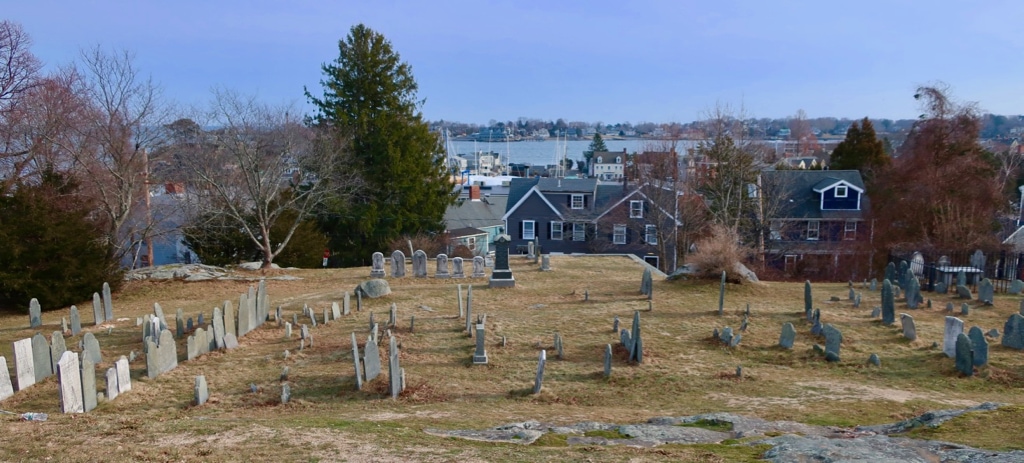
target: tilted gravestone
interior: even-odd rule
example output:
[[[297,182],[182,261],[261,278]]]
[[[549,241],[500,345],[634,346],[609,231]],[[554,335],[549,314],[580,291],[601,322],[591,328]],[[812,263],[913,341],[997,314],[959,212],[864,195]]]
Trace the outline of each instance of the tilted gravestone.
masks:
[[[391,278],[401,278],[406,276],[406,254],[404,254],[400,251],[391,252]]]
[[[989,347],[988,342],[985,338],[984,334],[980,328],[976,326],[972,326],[969,331],[967,336],[970,339],[973,356],[973,366],[982,366],[988,364],[988,355]]]
[[[106,370],[105,379],[106,387],[105,391],[108,401],[113,401],[119,396],[118,385],[117,371],[116,367],[111,367]]]
[[[51,364],[52,371],[56,371],[57,363],[62,355],[67,349],[65,341],[61,332],[56,331],[51,334],[50,352]]]
[[[112,298],[110,285],[105,281],[102,286],[102,292],[104,311],[104,319],[112,322],[114,318],[112,304]]]
[[[36,328],[42,326],[41,315],[41,308],[39,303],[36,298],[32,298],[30,301],[29,316],[30,314],[30,328]]]
[[[3,401],[14,394],[13,384],[7,366],[6,358],[0,355],[0,401]]]
[[[62,413],[84,413],[82,381],[78,354],[72,351],[66,351],[58,362],[58,372],[59,394],[61,409]]]
[[[80,366],[81,370],[80,374],[82,383],[81,387],[83,398],[83,412],[89,412],[96,408],[97,404],[97,393],[95,365],[87,354],[80,357]]]
[[[354,366],[356,382],[356,390],[361,390],[363,383],[363,377],[362,370],[360,364],[360,356],[355,332],[351,333],[351,334],[352,351]]]
[[[779,342],[779,346],[788,349],[792,349],[795,339],[796,331],[792,323],[788,323],[783,324],[780,336]]]
[[[965,334],[961,333],[956,337],[954,356],[956,369],[962,374],[966,376],[973,376],[973,356],[970,339]]]
[[[436,265],[435,278],[450,278],[448,256],[442,253],[437,255],[436,260]]]
[[[76,306],[72,305],[70,309],[70,329],[72,336],[78,336],[81,332],[81,319],[80,314]]]
[[[397,345],[397,339],[391,336],[389,348],[389,384],[390,394],[392,399],[397,399],[404,387],[403,374],[399,364],[399,353]]]
[[[537,394],[541,391],[543,382],[544,369],[546,361],[546,351],[541,349],[539,356],[538,363],[533,390],[533,394]]]
[[[252,309],[248,300],[248,296],[246,293],[242,293],[239,298],[238,317],[237,336],[241,337],[245,335],[254,328],[251,323],[255,317],[252,313]]]
[[[805,316],[810,322],[812,313],[812,298],[811,283],[807,279],[804,286],[804,304]]]
[[[365,373],[365,378],[366,382],[373,381],[376,377],[380,375],[382,366],[378,347],[375,342],[370,342],[373,341],[369,339],[364,346],[363,361],[363,366]]]
[[[978,285],[978,300],[988,305],[992,305],[994,301],[994,287],[992,282],[988,278],[984,278]]]
[[[651,294],[653,285],[652,274],[651,270],[649,268],[645,268],[642,274],[640,289],[640,293],[645,296]]]
[[[223,315],[219,307],[215,307],[213,310],[213,316],[212,331],[214,338],[214,342],[217,349],[224,348],[225,324]]]
[[[841,331],[830,324],[826,324],[823,329],[823,333],[825,337],[826,346],[825,347],[826,354],[833,353],[837,361],[839,357],[841,344],[843,337]]]
[[[895,297],[891,281],[887,279],[883,281],[881,296],[882,300],[882,322],[886,325],[892,325],[895,321]]]
[[[1010,316],[1004,325],[1003,336],[1001,341],[1001,345],[1010,348],[1018,350],[1024,350],[1024,316],[1016,312]]]
[[[117,374],[117,378],[118,394],[122,394],[131,390],[131,382],[129,366],[129,361],[127,357],[121,356],[115,363],[115,367]]]
[[[96,364],[102,363],[102,356],[100,346],[93,333],[89,332],[83,336],[84,354],[90,355],[92,360]]]
[[[374,252],[371,259],[372,263],[370,275],[371,278],[385,278],[384,263],[384,258],[383,253],[379,252]]]
[[[905,313],[901,313],[900,317],[902,328],[902,333],[905,338],[911,341],[916,340],[916,328],[915,323],[913,317]]]
[[[51,353],[50,346],[45,337],[41,333],[37,333],[31,338],[32,353],[35,375],[35,382],[39,382],[53,374],[53,364],[51,360]]]
[[[956,344],[957,336],[963,333],[963,321],[958,318],[950,316],[945,316],[945,323],[943,347],[943,351],[948,357],[953,358],[956,354]]]
[[[421,250],[416,250],[412,256],[413,277],[423,278],[427,276],[427,256],[425,252]]]
[[[94,325],[98,325],[105,322],[101,296],[97,293],[94,293],[92,301],[93,309],[94,321]]]
[[[26,338],[14,342],[13,361],[14,359],[18,391],[21,391],[36,383],[34,364],[33,345],[31,338]]]
[[[205,404],[209,397],[208,386],[204,375],[199,375],[195,377],[194,386],[194,399],[193,403],[197,406]]]

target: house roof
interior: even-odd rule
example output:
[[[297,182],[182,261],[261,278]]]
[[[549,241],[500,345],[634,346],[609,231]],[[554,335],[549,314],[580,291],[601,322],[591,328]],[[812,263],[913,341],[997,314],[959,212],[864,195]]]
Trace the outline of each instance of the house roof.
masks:
[[[448,231],[450,238],[457,238],[470,236],[487,235],[488,232],[475,228],[469,227],[464,228],[454,229]]]
[[[862,194],[866,190],[859,171],[855,170],[772,170],[763,172],[763,180],[766,185],[779,185],[783,192],[784,200],[790,204],[783,218],[798,219],[828,219],[861,218],[870,208],[870,201],[867,195],[862,195],[860,199],[861,210],[829,210],[821,211],[820,206],[820,192],[835,184],[844,183]]]
[[[539,190],[543,193],[593,193],[598,182],[596,178],[539,178],[537,183]]]
[[[478,228],[483,228],[503,225],[502,217],[506,209],[508,197],[504,196],[492,196],[478,201],[465,200],[449,206],[446,210],[444,216],[448,230],[455,230],[469,227]]]

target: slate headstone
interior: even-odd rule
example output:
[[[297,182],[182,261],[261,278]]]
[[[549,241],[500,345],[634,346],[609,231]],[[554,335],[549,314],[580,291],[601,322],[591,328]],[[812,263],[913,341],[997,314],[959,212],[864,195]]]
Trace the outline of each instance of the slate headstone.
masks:
[[[726,279],[726,272],[722,271],[720,283],[720,290],[718,304],[718,314],[723,316],[724,310],[724,299]]]
[[[988,278],[984,278],[978,285],[978,300],[988,305],[992,305],[994,301],[994,287],[992,282]]]
[[[807,279],[804,286],[804,305],[805,315],[809,321],[811,320],[812,308],[812,298],[811,283]]]
[[[176,337],[179,338],[183,337],[185,330],[184,322],[183,317],[184,319],[183,309],[178,308],[176,312],[175,322],[176,328]]]
[[[882,292],[882,320],[884,325],[892,325],[895,321],[895,299],[894,290],[891,281],[887,279],[883,281]]]
[[[56,331],[51,334],[50,353],[52,371],[56,371],[57,363],[62,355],[67,349],[65,341],[61,332]]]
[[[363,366],[365,373],[365,378],[366,382],[373,381],[376,377],[380,375],[382,366],[378,347],[375,342],[368,340],[364,346],[363,361]]]
[[[940,294],[945,294],[949,291],[948,290],[947,284],[943,281],[938,281],[940,282],[935,283],[934,287],[935,289],[935,293]]]
[[[968,304],[966,303],[962,303],[961,306],[961,315],[969,315],[970,309]]]
[[[30,300],[30,307],[29,311],[30,319],[30,328],[37,328],[42,326],[41,315],[41,308],[39,302],[35,297]]]
[[[970,339],[964,333],[958,334],[956,339],[954,356],[956,369],[962,374],[966,376],[973,376],[973,356]]]
[[[780,336],[779,342],[779,346],[788,349],[792,349],[795,339],[796,331],[792,323],[788,323],[783,324]]]
[[[901,313],[900,317],[902,328],[902,333],[905,338],[911,341],[916,340],[917,336],[915,323],[913,317],[905,313]]]
[[[535,379],[533,390],[533,394],[537,394],[541,391],[543,382],[544,369],[546,360],[546,350],[541,350],[539,356],[537,369]]]
[[[1024,350],[1024,316],[1016,312],[1010,316],[1004,326],[1003,334],[1001,342],[1002,346],[1018,350]]]
[[[878,355],[874,353],[873,353],[869,356],[868,363],[877,367],[880,367],[881,365],[880,359]]]
[[[1014,279],[1011,283],[1009,287],[1009,294],[1019,295],[1024,289],[1024,281],[1018,279]]]
[[[871,314],[871,318],[877,318],[881,316],[881,307],[880,307],[875,306],[872,310]]]
[[[956,354],[956,348],[957,336],[963,333],[963,321],[958,318],[950,316],[945,316],[945,323],[943,347],[943,351],[948,357],[953,358]]]
[[[872,279],[870,283],[869,290],[873,292],[873,291],[877,291],[878,285],[877,278],[872,278]]]
[[[397,340],[394,336],[390,338],[389,353],[389,378],[390,394],[392,399],[397,399],[402,391],[403,387],[402,371],[399,362],[399,353],[397,345]]]
[[[94,363],[97,364],[102,363],[102,355],[98,341],[92,333],[88,332],[83,337],[84,349],[84,353],[90,356]]]
[[[360,363],[360,356],[355,332],[351,333],[352,351],[356,382],[356,390],[362,390],[363,378],[362,369]]]
[[[99,325],[105,321],[104,314],[101,296],[97,293],[93,293],[93,305],[94,325]]]
[[[87,354],[80,357],[80,366],[81,370],[80,375],[82,383],[81,387],[82,391],[83,412],[89,412],[96,408],[97,404],[97,391],[95,365]]]
[[[612,368],[612,349],[611,344],[606,344],[606,347],[604,355],[604,377],[609,378],[611,374]]]
[[[58,362],[58,372],[59,394],[61,409],[62,413],[84,413],[82,382],[78,353],[71,351],[66,351]]]
[[[17,385],[19,392],[36,383],[35,365],[33,351],[33,343],[31,338],[26,338],[14,342],[13,358],[15,366]],[[49,348],[46,352],[49,353]]]
[[[10,397],[14,394],[14,389],[7,365],[6,358],[0,355],[0,402]]]
[[[102,286],[102,292],[104,311],[104,316],[105,320],[112,321],[114,318],[112,304],[112,298],[110,285],[105,281]]]
[[[967,336],[971,343],[972,357],[974,366],[982,366],[988,364],[988,354],[989,347],[988,342],[985,338],[984,334],[980,328],[976,326],[972,326],[968,332]]]
[[[72,336],[78,336],[81,332],[81,319],[80,314],[76,306],[72,305],[70,309],[70,330]]]
[[[825,348],[826,354],[831,352],[835,354],[837,358],[839,357],[841,344],[843,337],[841,331],[830,324],[826,324],[823,328],[823,333],[825,337]]]
[[[652,276],[652,272],[649,268],[645,268],[642,275],[640,290],[641,295],[647,295],[651,293],[653,284]]]
[[[45,337],[40,333],[36,333],[31,339],[32,354],[35,376],[35,382],[40,382],[44,379],[54,374],[51,358],[51,353],[50,346]]]

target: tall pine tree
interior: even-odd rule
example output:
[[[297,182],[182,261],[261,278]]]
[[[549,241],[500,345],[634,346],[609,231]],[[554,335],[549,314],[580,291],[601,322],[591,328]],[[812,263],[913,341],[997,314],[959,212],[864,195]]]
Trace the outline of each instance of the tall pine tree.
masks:
[[[348,36],[339,42],[339,56],[334,62],[323,64],[323,97],[314,97],[307,88],[305,95],[318,110],[310,122],[324,130],[324,135],[344,138],[354,163],[347,168],[358,169],[363,182],[363,193],[350,201],[326,208],[320,215],[320,222],[329,236],[335,265],[366,265],[374,251],[387,252],[386,243],[402,235],[439,232],[444,229],[443,217],[446,207],[454,201],[453,189],[445,170],[438,137],[430,132],[420,110],[423,100],[417,100],[417,86],[408,63],[403,62],[384,36],[360,24],[352,27]]]
[[[890,157],[886,154],[883,142],[877,138],[876,133],[870,120],[865,117],[860,123],[854,122],[847,132],[844,141],[838,144],[830,156],[830,170],[859,170],[869,183],[874,178],[874,174],[890,164]]]

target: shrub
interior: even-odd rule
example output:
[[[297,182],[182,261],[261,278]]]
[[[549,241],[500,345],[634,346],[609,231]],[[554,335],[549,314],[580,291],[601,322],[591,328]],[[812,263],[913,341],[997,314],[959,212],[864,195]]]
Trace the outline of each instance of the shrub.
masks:
[[[744,262],[751,254],[751,250],[740,243],[736,231],[717,224],[712,226],[709,235],[697,242],[695,251],[687,261],[696,268],[696,275],[701,278],[720,278],[722,271],[726,271],[728,280],[742,280],[740,274],[736,272],[736,265]]]

